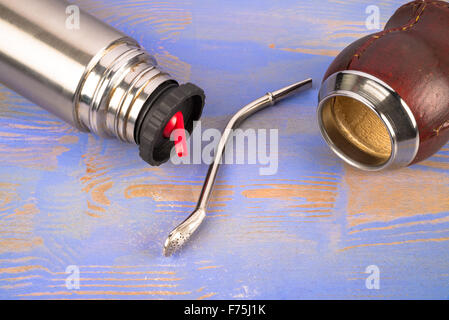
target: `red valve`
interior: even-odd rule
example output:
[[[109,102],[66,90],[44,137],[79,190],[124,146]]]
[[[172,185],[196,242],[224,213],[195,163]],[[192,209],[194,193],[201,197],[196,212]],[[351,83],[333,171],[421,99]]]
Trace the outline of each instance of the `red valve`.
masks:
[[[163,131],[163,135],[165,138],[169,138],[174,130],[176,130],[174,138],[175,148],[177,155],[181,157],[187,156],[187,147],[185,133],[184,121],[182,112],[177,112],[169,121],[165,127]]]

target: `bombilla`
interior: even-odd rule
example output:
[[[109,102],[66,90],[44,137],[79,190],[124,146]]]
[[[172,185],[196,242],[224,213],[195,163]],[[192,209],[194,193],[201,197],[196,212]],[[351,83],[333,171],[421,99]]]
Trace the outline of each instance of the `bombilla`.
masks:
[[[170,256],[184,245],[201,224],[206,216],[206,212],[221,161],[228,140],[234,130],[247,118],[253,114],[286,98],[291,95],[295,94],[312,87],[312,79],[309,78],[303,81],[295,83],[279,90],[269,93],[245,106],[236,113],[230,120],[226,126],[217,148],[213,162],[209,167],[197,204],[196,209],[179,225],[169,234],[165,242],[163,251],[165,256]]]

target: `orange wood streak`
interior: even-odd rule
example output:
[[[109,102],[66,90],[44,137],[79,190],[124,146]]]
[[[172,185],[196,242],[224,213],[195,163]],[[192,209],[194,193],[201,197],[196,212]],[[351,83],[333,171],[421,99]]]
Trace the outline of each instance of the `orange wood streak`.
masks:
[[[17,263],[26,262],[34,260],[47,260],[41,257],[27,256],[24,257],[9,259],[0,259],[0,263]]]
[[[149,295],[156,295],[167,296],[174,295],[174,296],[191,294],[190,290],[186,292],[168,291],[95,291],[75,290],[70,291],[45,292],[36,292],[16,295],[22,297],[33,297],[31,296],[39,297],[46,296],[69,295],[112,295],[125,296],[132,295],[130,296]]]
[[[159,52],[154,55],[159,64],[165,67],[169,71],[172,76],[182,82],[185,82],[189,80],[191,76],[191,65],[183,61],[178,57],[171,54],[166,50],[159,46]]]
[[[449,160],[448,162],[438,161],[427,160],[420,163],[418,164],[425,166],[438,169],[449,170]],[[444,156],[439,156],[442,157]]]
[[[18,184],[8,183],[0,183],[0,212],[6,211],[12,207],[9,206],[14,200],[18,200],[19,197],[15,191],[18,186]]]
[[[39,211],[38,207],[33,203],[24,203],[21,207],[15,208],[13,212],[11,212],[11,208],[6,208],[5,213],[0,222],[0,248],[0,254],[12,252],[26,252],[44,244],[43,238],[39,236],[35,236],[33,233],[34,228],[33,221],[34,217]],[[15,191],[14,187],[8,197],[11,197],[15,199],[19,198]],[[6,235],[11,234],[15,235],[14,238]]]
[[[82,190],[90,195],[91,200],[87,199],[87,205],[88,211],[85,211],[89,216],[97,218],[101,217],[107,210],[111,203],[111,202],[106,194],[106,192],[112,188],[114,184],[110,175],[110,171],[114,168],[114,165],[107,153],[106,155],[101,154],[101,145],[99,140],[97,137],[89,136],[88,141],[87,153],[82,156],[84,163],[86,167],[85,174],[79,178],[84,186]]]
[[[0,268],[0,274],[14,274],[21,273],[38,270],[48,272],[46,273],[55,274],[48,269],[48,268],[38,265],[27,265],[29,266],[24,266],[6,267]]]
[[[104,208],[93,204],[88,200],[87,201],[87,207],[92,210],[100,212],[106,212],[106,208],[105,210]]]
[[[449,217],[443,217],[445,218],[433,219],[431,220],[417,221],[405,223],[399,223],[391,226],[379,227],[366,228],[362,228],[358,230],[354,230],[348,233],[349,234],[353,234],[366,231],[380,231],[396,229],[403,227],[415,226],[420,225],[428,225],[426,224],[436,225],[449,222]]]
[[[346,173],[344,179],[348,189],[347,211],[349,226],[353,227],[362,224],[376,222],[388,222],[403,217],[407,217],[425,214],[435,214],[449,211],[449,176],[443,173],[430,171],[423,171],[413,168],[406,168],[401,170],[378,173],[370,173],[362,172],[347,166],[345,167]]]
[[[198,270],[200,270],[213,269],[220,268],[220,266],[205,266],[203,267],[199,267]]]
[[[34,248],[34,247],[43,245],[44,241],[41,237],[30,237],[32,238],[21,239],[15,238],[11,238],[1,239],[0,242],[0,253],[13,252],[18,252],[29,251]]]
[[[128,288],[144,288],[148,287],[165,288],[173,288],[178,286],[178,284],[86,284],[82,283],[84,284],[80,284],[80,288],[91,287],[107,287]],[[58,285],[48,285],[48,287],[53,288],[62,287],[66,287],[66,285],[65,284],[62,284]]]
[[[64,135],[58,139],[58,142],[62,144],[74,144],[78,143],[79,139],[79,137],[78,136],[68,135]]]
[[[364,247],[381,246],[401,245],[408,244],[424,242],[444,242],[449,241],[449,237],[444,237],[442,238],[434,238],[416,239],[400,241],[393,242],[379,243],[374,243],[362,244],[350,246],[340,249],[340,251],[346,251],[352,249]]]
[[[0,147],[0,156],[3,165],[7,165],[53,171],[58,167],[58,157],[62,154],[70,150],[66,145],[67,140],[61,138],[68,135],[76,130],[68,124],[62,121],[56,120],[53,115],[45,113],[40,114],[39,119],[35,115],[35,106],[31,105],[23,98],[11,92],[3,86],[0,86],[0,116],[5,119],[10,119],[7,124],[0,128],[0,135],[4,143]],[[33,141],[33,145],[29,147],[25,147],[29,141]],[[42,118],[47,118],[50,120],[42,120]],[[35,134],[29,133],[35,130]]]
[[[255,188],[242,191],[242,194],[249,199],[270,199],[291,200],[297,198],[301,198],[308,202],[314,203],[317,202],[331,202],[335,201],[337,188],[330,186],[308,185],[282,184],[270,184],[263,188]]]
[[[105,194],[108,190],[112,188],[114,182],[110,181],[108,182],[100,185],[93,189],[91,193],[92,199],[96,202],[100,204],[105,206],[109,206],[110,205],[110,201]]]
[[[87,274],[111,274],[132,275],[137,275],[152,274],[171,275],[175,275],[176,273],[172,271],[92,271],[82,270],[82,273]],[[53,272],[53,274],[67,274],[64,272]]]
[[[217,293],[216,292],[212,292],[201,296],[196,299],[199,300],[203,300],[211,297],[215,295],[217,295]]]
[[[5,281],[12,282],[24,280],[34,279],[38,278],[42,278],[42,276],[40,275],[30,275],[28,276],[24,276],[20,277],[0,278],[0,281]]]
[[[24,283],[20,283],[4,285],[0,286],[1,289],[15,289],[19,288],[28,287],[32,285],[32,283],[30,282],[26,282]]]
[[[160,278],[162,277],[154,278],[150,278],[146,277],[144,278],[80,278],[80,282],[87,281],[122,281],[126,282],[133,281],[158,281],[165,282],[176,281],[180,281],[184,279],[182,278]],[[49,280],[53,281],[65,281],[65,279],[64,279],[63,279],[54,278]]]
[[[340,50],[319,49],[305,48],[283,48],[280,50],[291,52],[303,53],[315,55],[319,55],[335,57],[336,56],[340,53]]]
[[[130,186],[125,189],[125,197],[128,199],[143,197],[151,198],[155,201],[173,201],[182,202],[180,201],[196,202],[199,193],[201,189],[201,186],[184,185],[162,184],[142,184],[138,185],[134,185]],[[235,192],[232,190],[233,186],[217,185],[210,200],[213,201],[224,201],[223,197],[232,196]]]

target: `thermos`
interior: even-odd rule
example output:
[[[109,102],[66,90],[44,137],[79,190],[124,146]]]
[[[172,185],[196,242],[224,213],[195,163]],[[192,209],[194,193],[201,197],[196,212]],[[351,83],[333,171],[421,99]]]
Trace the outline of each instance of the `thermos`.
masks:
[[[351,44],[338,55],[326,72],[319,94],[318,121],[323,136],[333,151],[346,162],[358,168],[371,171],[408,166],[423,160],[437,152],[449,139],[449,3],[441,1],[420,0],[408,3],[399,8],[387,23],[383,31],[367,36]]]
[[[157,67],[156,60],[150,55],[133,39],[65,1],[59,0],[0,0],[0,82],[79,129],[83,131],[90,131],[102,136],[115,137],[123,141],[139,145],[141,157],[151,165],[158,165],[168,160],[173,143],[167,128],[184,128],[191,133],[194,120],[199,120],[204,104],[205,95],[201,89],[190,83],[181,85]],[[174,125],[173,121],[184,121]]]

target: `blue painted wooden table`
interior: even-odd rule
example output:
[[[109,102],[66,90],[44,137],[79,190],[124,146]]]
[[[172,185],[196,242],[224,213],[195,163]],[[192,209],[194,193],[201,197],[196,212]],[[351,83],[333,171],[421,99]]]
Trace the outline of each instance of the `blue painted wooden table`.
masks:
[[[449,146],[423,164],[389,173],[365,173],[351,169],[334,156],[320,137],[315,118],[318,86],[327,67],[338,52],[352,41],[374,31],[366,29],[367,7],[374,4],[379,7],[381,26],[403,1],[249,1],[172,1],[78,0],[77,4],[140,41],[176,79],[195,82],[206,90],[207,99],[202,128],[223,128],[229,116],[243,105],[267,92],[310,76],[315,80],[314,89],[258,114],[245,123],[244,128],[279,129],[278,172],[271,176],[259,176],[260,165],[226,165],[222,167],[207,221],[185,250],[171,258],[162,257],[162,245],[168,232],[188,215],[194,207],[207,168],[207,164],[179,166],[169,163],[158,168],[150,167],[141,161],[134,146],[81,133],[3,86],[0,90],[0,298],[62,299],[121,298],[158,299],[219,299],[238,298],[261,299],[340,298],[449,298]],[[67,287],[65,282],[77,269],[80,273],[80,289]],[[377,274],[380,281],[377,290],[373,279]]]

